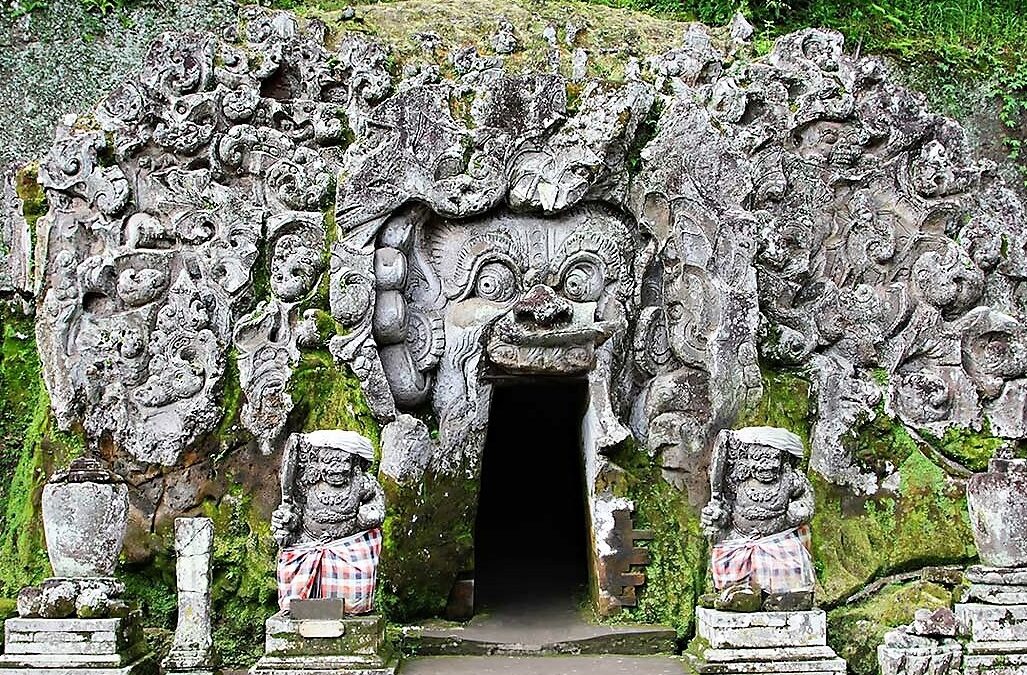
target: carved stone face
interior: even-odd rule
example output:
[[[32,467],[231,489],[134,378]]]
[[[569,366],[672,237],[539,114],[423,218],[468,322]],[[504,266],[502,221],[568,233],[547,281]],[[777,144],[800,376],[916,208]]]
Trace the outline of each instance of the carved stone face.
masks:
[[[432,266],[441,279],[442,293],[450,299],[446,314],[447,320],[459,326],[488,325],[485,341],[489,365],[507,373],[572,374],[587,372],[593,366],[595,347],[611,335],[603,320],[614,318],[629,266],[630,234],[618,217],[605,210],[589,207],[578,209],[557,218],[543,218],[501,213],[469,223],[430,224],[425,232]]]
[[[783,470],[783,453],[777,449],[763,444],[748,444],[738,449],[738,458],[732,463],[731,480],[736,485],[750,479],[769,485],[780,482]]]
[[[356,464],[351,454],[343,450],[330,447],[310,447],[303,452],[300,459],[300,476],[299,483],[301,487],[308,490],[319,483],[323,483],[335,488],[344,488],[350,485],[354,476]]]
[[[318,279],[320,271],[320,252],[307,244],[303,238],[296,234],[287,234],[278,239],[275,246],[271,266],[271,287],[276,295],[286,301],[297,301],[309,293]]]

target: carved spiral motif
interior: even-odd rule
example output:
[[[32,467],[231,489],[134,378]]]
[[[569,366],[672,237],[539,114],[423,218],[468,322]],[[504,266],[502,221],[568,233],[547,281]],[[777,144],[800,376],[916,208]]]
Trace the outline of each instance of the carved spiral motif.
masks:
[[[516,288],[516,275],[509,266],[501,262],[493,261],[484,264],[480,269],[476,278],[474,288],[474,294],[478,297],[495,302],[508,302],[513,299]]]
[[[592,261],[585,260],[572,263],[565,273],[562,284],[564,293],[567,298],[576,302],[593,302],[599,299],[604,287],[604,279],[602,269]]]

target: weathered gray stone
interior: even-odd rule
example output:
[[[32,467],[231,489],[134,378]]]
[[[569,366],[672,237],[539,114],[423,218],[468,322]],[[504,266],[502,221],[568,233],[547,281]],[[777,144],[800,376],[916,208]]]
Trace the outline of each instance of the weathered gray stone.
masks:
[[[956,605],[955,612],[960,621],[968,630],[973,640],[979,642],[1002,642],[1013,641],[1027,643],[1027,605],[991,605],[979,603],[964,603]]]
[[[176,629],[170,652],[162,664],[164,672],[183,673],[210,672],[214,666],[210,587],[214,528],[210,518],[180,518],[175,521],[176,574],[178,594],[178,616]]]
[[[751,649],[805,647],[822,647],[826,645],[826,612],[819,610],[788,612],[726,612],[699,607],[697,611],[697,633],[715,649]]]
[[[973,474],[967,485],[967,503],[975,541],[983,564],[1001,568],[1027,568],[1027,459],[1013,459],[1010,451],[999,454],[989,462],[989,472]]]
[[[5,622],[5,653],[0,656],[0,671],[6,675],[26,675],[30,672],[41,672],[53,675],[85,675],[150,675],[156,672],[156,664],[146,645],[137,614],[122,618],[86,619],[10,619]]]
[[[996,585],[972,583],[965,592],[965,601],[971,602],[975,601],[987,604],[1012,605],[1027,605],[1027,586]]]
[[[881,675],[955,675],[961,672],[963,648],[959,642],[950,638],[932,638],[915,635],[903,627],[886,633],[883,644],[878,647],[877,654]]]
[[[1023,207],[973,152],[962,129],[892,82],[880,61],[845,54],[840,34],[808,29],[779,38],[765,58],[735,59],[751,30],[737,20],[721,41],[703,26],[689,25],[678,48],[647,59],[620,84],[583,79],[575,105],[569,108],[556,30],[547,30],[548,72],[507,73],[504,56],[482,56],[473,45],[452,51],[449,64],[413,64],[394,82],[385,46],[352,32],[326,44],[324,24],[247,6],[240,26],[222,37],[174,32],[154,42],[139,71],[110,93],[90,120],[64,123],[39,172],[51,209],[40,222],[36,252],[40,306],[37,335],[46,383],[61,427],[81,423],[90,439],[109,438],[140,461],[172,465],[220,421],[219,399],[230,353],[236,350],[245,401],[241,420],[268,453],[282,438],[293,402],[287,391],[300,340],[312,344],[310,319],[296,316],[327,273],[331,315],[341,328],[327,346],[338,363],[350,366],[377,421],[384,426],[403,415],[430,409],[439,423],[436,439],[415,424],[398,424],[388,445],[415,464],[388,470],[411,480],[426,466],[439,473],[479,471],[494,377],[553,375],[587,378],[589,395],[584,451],[595,568],[612,559],[610,514],[634,509],[602,488],[611,450],[631,437],[659,460],[665,478],[698,505],[709,499],[706,469],[715,437],[761,396],[759,360],[803,368],[815,378],[810,468],[851,491],[872,495],[886,477],[854,455],[842,437],[883,410],[907,425],[939,436],[952,426],[983,428],[1010,439],[1027,435],[1027,346],[1022,298],[1027,266]],[[493,46],[502,53],[517,47],[504,23]],[[324,209],[333,209],[335,232],[325,231]],[[425,35],[421,47],[433,51],[440,40]],[[330,240],[330,270],[319,267]],[[601,579],[601,598],[615,594]]]
[[[128,488],[124,483],[108,472],[96,461],[83,458],[74,461],[68,472],[56,474],[44,486],[42,500],[43,521],[49,559],[55,576],[71,578],[84,577],[112,577],[121,551],[127,524]],[[43,607],[48,603],[47,592],[44,587]],[[78,590],[74,589],[71,597],[72,605]]]

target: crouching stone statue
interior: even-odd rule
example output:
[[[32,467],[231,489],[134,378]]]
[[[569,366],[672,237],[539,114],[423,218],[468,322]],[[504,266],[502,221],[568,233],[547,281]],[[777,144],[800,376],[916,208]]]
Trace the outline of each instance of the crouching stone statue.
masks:
[[[282,503],[272,515],[272,526],[275,538],[281,547],[277,569],[280,607],[286,611],[293,600],[340,598],[344,601],[345,614],[363,614],[372,610],[377,567],[381,548],[381,527],[386,513],[382,486],[367,471],[373,460],[373,449],[368,439],[352,431],[324,430],[290,436],[283,456],[281,477]]]
[[[353,431],[324,430],[290,436],[283,453],[281,475],[282,502],[272,515],[272,531],[281,548],[276,565],[280,610],[266,622],[265,654],[254,666],[250,675],[295,675],[300,672],[349,673],[364,675],[394,675],[398,660],[385,635],[383,618],[372,613],[382,537],[380,528],[386,514],[383,488],[368,471],[374,458],[371,441]]]
[[[789,430],[771,427],[749,427],[737,430],[723,430],[717,438],[711,465],[711,500],[701,513],[702,526],[712,542],[711,565],[717,596],[707,601],[716,608],[741,611],[809,609],[812,605],[814,575],[811,555],[809,522],[813,514],[814,498],[810,483],[798,467],[804,451],[801,439]]]

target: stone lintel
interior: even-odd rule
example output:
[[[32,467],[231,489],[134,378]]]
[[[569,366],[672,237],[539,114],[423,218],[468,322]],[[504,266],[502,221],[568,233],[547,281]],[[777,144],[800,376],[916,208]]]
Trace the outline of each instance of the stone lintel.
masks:
[[[326,620],[297,620],[282,611],[267,619],[266,628],[265,650],[268,657],[309,657],[313,658],[355,656],[365,657],[378,655],[384,644],[384,621],[379,615],[368,615]]]
[[[1027,586],[972,583],[967,592],[967,599],[987,604],[1014,605],[1027,605]]]
[[[54,619],[32,618],[12,618],[5,621],[5,634],[10,635],[14,633],[73,633],[118,632],[122,630],[127,622],[125,618],[109,618],[87,619],[70,618]]]
[[[0,675],[157,675],[157,665],[152,653],[148,653],[138,658],[123,660],[117,657],[91,656],[76,657],[72,655],[0,655]]]
[[[1027,670],[1027,654],[968,654],[964,656],[962,675],[1023,675]]]

